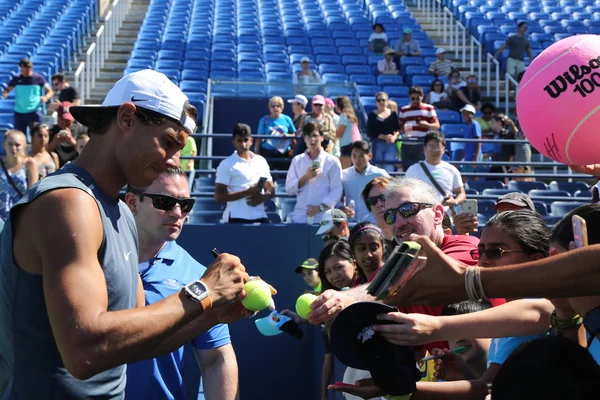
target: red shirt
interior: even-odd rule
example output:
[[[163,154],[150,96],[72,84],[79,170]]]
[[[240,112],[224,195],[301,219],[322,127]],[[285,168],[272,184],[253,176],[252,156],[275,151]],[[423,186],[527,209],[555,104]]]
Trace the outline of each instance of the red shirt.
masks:
[[[411,125],[412,132],[408,135],[411,138],[423,138],[430,128],[416,124],[417,120],[421,120],[430,123],[434,123],[438,121],[437,116],[434,106],[424,103],[419,106],[408,105],[401,108],[399,115],[400,122],[406,125]],[[406,129],[405,134],[406,136]]]

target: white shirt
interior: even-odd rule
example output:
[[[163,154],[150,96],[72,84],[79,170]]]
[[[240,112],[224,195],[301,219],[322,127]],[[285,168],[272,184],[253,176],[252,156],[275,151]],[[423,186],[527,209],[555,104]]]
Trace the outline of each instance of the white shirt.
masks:
[[[308,218],[306,213],[308,206],[317,206],[321,204],[327,205],[329,208],[333,208],[338,202],[342,195],[341,165],[339,159],[322,149],[317,158],[313,160],[308,156],[308,150],[301,154],[294,157],[289,168],[286,180],[286,190],[288,194],[297,196],[296,206],[290,215],[293,223],[307,223]],[[298,183],[300,179],[313,164],[314,161],[319,161],[321,170],[320,174],[306,183],[302,188],[298,189]],[[323,213],[319,213],[312,218],[314,223],[320,222]]]
[[[232,155],[222,161],[217,168],[216,178],[215,182],[227,186],[228,192],[233,193],[239,192],[247,189],[256,184],[261,177],[266,177],[268,181],[272,181],[269,166],[265,159],[261,156],[250,152],[251,157],[249,161],[242,158],[235,151]],[[251,220],[266,218],[266,214],[264,204],[253,206],[248,205],[246,197],[235,201],[228,202],[224,215],[226,222],[230,218],[239,218]]]
[[[443,201],[446,196],[454,194],[455,190],[463,186],[462,178],[458,169],[452,165],[442,160],[438,165],[432,165],[424,161],[424,163],[440,186],[445,191],[446,195],[445,197],[437,190],[424,171],[419,163],[413,164],[406,172],[406,176],[416,178],[430,184],[435,190],[438,195],[439,200]]]
[[[388,172],[381,168],[369,164],[362,174],[359,173],[354,166],[347,168],[342,171],[342,181],[344,190],[344,194],[346,198],[346,205],[350,204],[351,199],[355,201],[356,208],[355,211],[356,215],[354,219],[359,222],[369,221],[370,222],[375,222],[372,215],[368,210],[364,201],[361,195],[366,185],[374,179],[381,176],[389,177]]]

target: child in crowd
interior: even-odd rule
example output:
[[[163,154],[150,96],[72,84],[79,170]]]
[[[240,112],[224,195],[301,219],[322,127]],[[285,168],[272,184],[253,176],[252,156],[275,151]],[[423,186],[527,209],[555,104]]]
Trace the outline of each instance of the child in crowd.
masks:
[[[322,290],[322,283],[319,277],[318,268],[318,261],[313,258],[309,258],[303,262],[300,266],[296,267],[295,271],[297,274],[301,274],[304,281],[308,286],[306,293],[313,293],[318,295]]]

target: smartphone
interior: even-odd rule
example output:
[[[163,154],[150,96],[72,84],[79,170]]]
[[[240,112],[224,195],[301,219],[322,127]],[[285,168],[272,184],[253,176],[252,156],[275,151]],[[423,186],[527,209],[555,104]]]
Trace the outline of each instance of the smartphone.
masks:
[[[472,216],[477,216],[478,212],[478,204],[476,199],[467,199],[460,205],[462,210],[458,213],[460,214],[464,213],[474,215]]]
[[[320,168],[320,162],[315,160],[316,161],[313,161],[312,166],[315,170],[316,169]]]
[[[263,189],[265,184],[267,180],[267,178],[265,177],[260,177],[257,183],[257,187],[260,187],[258,188]]]
[[[586,221],[581,217],[575,214],[572,218],[573,233],[574,237],[574,241],[576,248],[580,248],[588,246],[588,242],[587,227]]]

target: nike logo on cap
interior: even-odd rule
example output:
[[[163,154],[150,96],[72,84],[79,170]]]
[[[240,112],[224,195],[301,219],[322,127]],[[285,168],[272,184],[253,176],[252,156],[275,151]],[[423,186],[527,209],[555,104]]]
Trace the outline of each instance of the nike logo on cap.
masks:
[[[147,99],[143,99],[135,98],[135,96],[132,96],[131,99],[132,102],[147,101]]]

